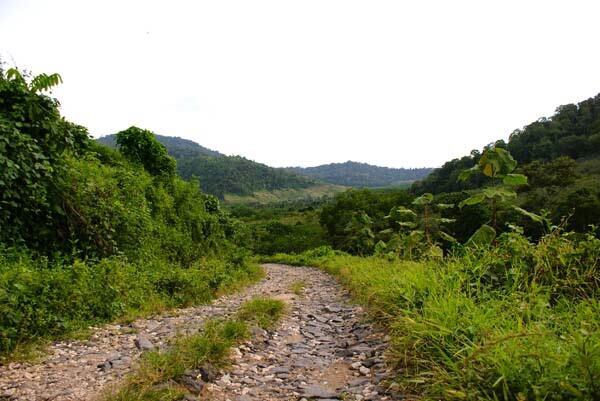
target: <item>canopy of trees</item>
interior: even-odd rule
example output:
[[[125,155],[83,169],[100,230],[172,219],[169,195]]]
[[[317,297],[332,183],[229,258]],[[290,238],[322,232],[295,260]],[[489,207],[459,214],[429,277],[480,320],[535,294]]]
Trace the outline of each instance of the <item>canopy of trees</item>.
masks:
[[[523,166],[534,161],[547,162],[562,156],[566,156],[575,159],[586,157],[600,157],[600,94],[592,98],[588,99],[577,104],[570,104],[558,107],[555,114],[549,118],[541,118],[521,129],[516,130],[510,135],[508,144],[501,140],[492,145],[508,149],[518,163]],[[456,179],[462,170],[473,167],[479,160],[482,153],[474,149],[469,156],[448,161],[440,168],[436,169],[427,177],[413,185],[412,190],[417,193],[432,192],[432,193],[453,192],[480,187],[485,181],[481,175],[473,175],[469,180],[461,182]]]

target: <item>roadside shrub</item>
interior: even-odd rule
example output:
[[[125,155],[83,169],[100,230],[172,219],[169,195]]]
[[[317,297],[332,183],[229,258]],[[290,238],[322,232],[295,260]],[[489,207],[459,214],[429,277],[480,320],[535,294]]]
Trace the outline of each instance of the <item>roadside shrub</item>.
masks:
[[[260,269],[256,266],[238,263],[235,258],[231,261],[225,257],[197,262],[189,269],[159,258],[139,259],[132,262],[121,256],[105,258],[93,263],[77,259],[73,261],[33,257],[23,250],[9,249],[0,249],[0,355],[5,354],[21,344],[42,338],[55,338],[87,326],[128,316],[159,311],[167,307],[180,307],[208,301],[221,291],[259,277]]]
[[[63,154],[68,153],[79,153],[85,151],[89,142],[88,134],[85,128],[65,121],[58,112],[58,101],[42,94],[60,81],[60,76],[55,74],[48,76],[43,74],[32,78],[29,83],[18,70],[12,69],[5,72],[0,69],[0,242],[16,243],[23,242],[36,246],[40,244],[38,234],[46,229],[46,225],[50,223],[53,210],[59,206],[55,197],[54,181],[59,174],[64,171]]]

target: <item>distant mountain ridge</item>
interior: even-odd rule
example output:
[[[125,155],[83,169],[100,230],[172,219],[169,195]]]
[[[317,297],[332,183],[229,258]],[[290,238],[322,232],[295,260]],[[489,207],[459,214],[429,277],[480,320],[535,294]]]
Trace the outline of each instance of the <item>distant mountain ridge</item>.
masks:
[[[169,154],[177,160],[177,168],[181,177],[188,179],[195,177],[199,178],[201,189],[224,200],[228,194],[244,197],[271,191],[294,190],[289,193],[324,193],[328,184],[332,193],[338,192],[345,187],[382,187],[407,184],[426,176],[432,169],[428,168],[406,169],[398,169],[376,166],[357,162],[335,163],[309,168],[294,167],[288,168],[275,168],[238,156],[228,156],[200,145],[192,140],[155,134],[157,140],[165,146]],[[100,137],[97,141],[107,146],[116,147],[116,134]],[[319,190],[309,191],[307,189],[319,186]]]
[[[328,183],[347,186],[358,187],[385,187],[406,184],[422,179],[428,175],[434,168],[393,168],[377,166],[358,162],[348,161],[343,163],[333,163],[311,167],[289,167],[287,170],[307,177]]]
[[[193,141],[177,137],[164,136],[155,134],[156,139],[165,146],[169,154],[177,160],[177,168],[181,178],[188,179],[195,177],[199,179],[202,190],[224,200],[226,194],[245,195],[250,195],[260,191],[270,191],[288,189],[302,189],[317,185],[315,181],[306,177],[298,175],[280,168],[275,168],[238,156],[227,156],[219,152],[204,147]],[[98,138],[98,142],[111,147],[116,147],[116,133]]]
[[[206,148],[193,141],[179,137],[166,136],[155,134],[156,139],[166,147],[171,156],[178,160],[184,158],[199,156],[216,157],[223,157],[225,155],[217,151]],[[115,148],[116,146],[116,134],[111,134],[99,138],[97,141],[107,146]]]

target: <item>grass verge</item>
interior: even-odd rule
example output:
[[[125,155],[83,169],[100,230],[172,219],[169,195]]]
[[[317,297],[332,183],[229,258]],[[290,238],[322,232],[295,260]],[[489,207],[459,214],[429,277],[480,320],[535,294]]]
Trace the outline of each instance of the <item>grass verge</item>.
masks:
[[[156,258],[150,258],[133,263],[122,257],[105,258],[94,264],[81,261],[70,263],[33,259],[26,255],[5,256],[0,254],[0,364],[12,361],[34,360],[51,340],[79,337],[89,331],[89,327],[112,321],[127,322],[169,309],[205,303],[223,294],[235,291],[260,279],[265,274],[258,264],[246,261],[236,262],[216,258],[199,261],[188,268]]]
[[[600,400],[600,303],[593,290],[572,291],[578,284],[552,281],[543,282],[539,275],[530,280],[527,275],[533,260],[546,261],[550,253],[547,244],[531,245],[527,258],[514,248],[504,255],[508,245],[501,243],[499,247],[482,254],[451,257],[444,261],[413,262],[372,257],[355,257],[331,251],[317,250],[298,255],[275,255],[270,262],[317,266],[334,275],[351,291],[355,299],[366,306],[377,319],[388,327],[392,340],[388,359],[396,369],[398,385],[403,393],[416,395],[428,400]],[[579,266],[579,272],[597,265],[597,258]],[[551,245],[564,264],[568,253],[556,250],[556,244]],[[548,272],[548,266],[543,271],[541,261],[535,274]],[[507,255],[514,255],[514,259],[508,262]]]
[[[227,365],[231,348],[250,337],[250,327],[256,325],[264,329],[272,328],[284,313],[285,305],[282,301],[265,298],[257,298],[243,304],[237,314],[229,320],[210,320],[198,334],[179,338],[166,350],[149,352],[143,355],[139,367],[136,372],[128,377],[122,387],[116,393],[105,396],[104,401],[169,401],[180,400],[190,393],[197,393],[202,391],[196,376],[202,376],[203,372],[220,368]]]

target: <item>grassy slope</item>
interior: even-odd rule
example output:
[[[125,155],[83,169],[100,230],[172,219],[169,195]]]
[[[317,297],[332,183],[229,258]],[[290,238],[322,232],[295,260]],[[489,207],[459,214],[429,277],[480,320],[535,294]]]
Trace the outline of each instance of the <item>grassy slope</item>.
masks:
[[[285,189],[269,191],[260,191],[256,192],[252,195],[245,196],[233,194],[226,194],[224,201],[229,204],[266,204],[287,201],[291,201],[307,199],[318,199],[325,196],[332,196],[339,192],[343,192],[347,187],[329,184],[319,184],[307,188],[291,189]]]
[[[391,330],[392,346],[389,354],[398,371],[398,380],[404,392],[422,395],[426,399],[513,400],[591,400],[600,397],[600,304],[595,298],[574,301],[569,298],[552,299],[548,288],[535,284],[524,290],[491,290],[473,277],[474,271],[494,259],[453,259],[444,263],[428,262],[391,261],[375,257],[365,258],[327,253],[309,252],[303,255],[279,255],[270,260],[299,265],[315,265],[338,277],[360,303],[367,305],[372,313]]]

